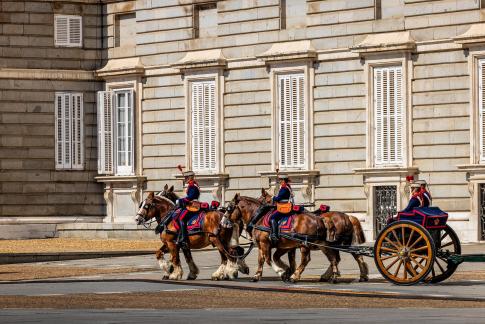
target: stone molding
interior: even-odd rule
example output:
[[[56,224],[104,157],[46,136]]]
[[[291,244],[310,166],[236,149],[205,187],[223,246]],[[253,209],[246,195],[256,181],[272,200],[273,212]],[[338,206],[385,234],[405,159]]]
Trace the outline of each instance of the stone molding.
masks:
[[[302,60],[315,60],[318,55],[310,40],[305,40],[303,41],[299,41],[280,43],[276,43],[271,46],[268,50],[260,54],[256,55],[256,58],[261,60],[265,62],[266,64],[274,62]]]
[[[453,38],[453,41],[458,44],[461,44],[463,48],[466,48],[475,45],[481,45],[485,44],[485,23],[475,24],[471,25],[469,29],[464,33]]]
[[[223,173],[216,173],[212,174],[196,174],[196,178],[198,183],[202,190],[205,189],[210,189],[213,197],[215,199],[222,202],[225,201],[225,189],[227,188],[229,180],[229,174]],[[184,176],[180,174],[172,176],[176,179],[182,182],[184,181]]]
[[[132,75],[138,75],[143,76],[145,73],[145,66],[141,62],[140,57],[133,57],[135,58],[110,59],[106,65],[102,68],[96,71],[96,76],[102,78],[106,78],[119,76]]]
[[[219,68],[223,69],[227,66],[227,62],[226,58],[223,54],[221,49],[211,49],[213,50],[208,50],[189,52],[182,59],[175,63],[170,66],[182,72],[185,70],[194,69],[215,69]]]
[[[0,68],[0,79],[11,79],[44,80],[69,80],[92,81],[96,80],[94,71],[76,70],[65,70],[43,69],[26,69],[4,68]]]
[[[396,32],[377,34],[368,35],[363,41],[356,45],[350,48],[351,52],[358,53],[362,56],[367,54],[371,54],[387,52],[413,52],[416,48],[416,43],[414,39],[408,30],[403,32]]]

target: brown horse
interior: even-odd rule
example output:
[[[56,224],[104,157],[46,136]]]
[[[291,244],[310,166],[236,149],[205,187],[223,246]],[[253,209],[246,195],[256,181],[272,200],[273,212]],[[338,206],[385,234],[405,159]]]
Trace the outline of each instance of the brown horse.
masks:
[[[339,212],[328,212],[324,213],[317,213],[315,214],[322,218],[327,229],[327,241],[332,243],[332,245],[348,246],[354,244],[361,244],[365,243],[365,236],[360,222],[356,217]],[[357,262],[360,270],[360,277],[359,282],[368,281],[368,266],[361,255],[357,255],[354,253],[351,254]],[[320,281],[335,281],[334,274],[335,272],[330,265],[326,272],[321,277]],[[272,203],[272,196],[263,189],[262,190],[262,194],[258,199],[258,201],[268,204]],[[337,260],[337,267],[338,269],[338,264],[341,260],[339,250],[332,250]],[[337,276],[341,275],[337,268]]]
[[[189,248],[182,249],[190,270],[187,280],[195,280],[199,271],[193,260],[190,249],[201,249],[211,245],[215,246],[219,251],[222,261],[220,266],[217,271],[212,274],[212,280],[219,280],[227,278],[235,278],[238,271],[235,258],[227,252],[229,249],[229,243],[232,236],[233,228],[221,225],[223,214],[218,211],[207,211],[205,217],[204,224],[200,234],[190,235],[188,239],[188,244]],[[160,235],[162,246],[157,253],[157,257],[161,268],[164,272],[164,279],[180,280],[183,275],[183,271],[180,261],[179,248],[175,242],[177,238],[177,231],[172,221],[165,230]],[[165,197],[149,192],[147,198],[143,201],[137,214],[135,220],[139,226],[154,218],[160,223],[167,215],[173,211],[175,205],[173,201]],[[164,258],[164,253],[170,253],[172,259],[167,262]]]
[[[253,241],[255,241],[259,249],[258,264],[258,268],[252,280],[257,281],[261,280],[264,262],[271,266],[276,273],[284,280],[288,280],[292,282],[297,282],[301,277],[301,275],[310,260],[310,248],[307,244],[282,236],[275,246],[273,246],[269,238],[270,233],[257,228],[261,226],[264,218],[262,218],[257,223],[252,232]],[[291,233],[297,233],[302,238],[306,237],[312,238],[312,242],[320,245],[319,249],[326,254],[332,264],[336,264],[335,254],[330,250],[323,247],[326,245],[326,231],[323,219],[305,211],[296,215],[292,226]],[[236,194],[232,201],[228,204],[225,216],[229,218],[232,222],[237,222],[241,220],[247,225],[261,204],[258,200]],[[301,255],[301,262],[297,269],[292,273],[289,267],[280,259],[283,254],[300,247]],[[271,255],[271,248],[276,248],[273,258],[274,262],[272,262]]]

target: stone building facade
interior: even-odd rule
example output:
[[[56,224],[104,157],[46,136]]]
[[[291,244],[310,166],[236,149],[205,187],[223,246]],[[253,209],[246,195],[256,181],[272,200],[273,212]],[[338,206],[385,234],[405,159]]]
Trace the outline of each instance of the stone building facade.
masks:
[[[209,1],[187,0],[83,1],[19,1],[2,3],[2,50],[0,77],[2,84],[2,159],[2,221],[28,221],[41,216],[54,221],[70,216],[111,224],[129,223],[145,190],[158,190],[168,183],[183,189],[175,167],[179,163],[196,170],[205,199],[230,200],[235,193],[258,197],[261,187],[274,189],[276,169],[287,171],[293,179],[297,201],[329,204],[333,209],[359,216],[370,239],[381,226],[385,217],[404,207],[408,198],[407,176],[428,181],[435,204],[450,213],[450,223],[463,241],[484,241],[485,157],[483,82],[485,47],[484,0],[239,0]],[[55,104],[56,92],[82,92],[84,100],[84,170],[56,170]],[[83,20],[82,48],[60,48],[54,46],[54,14],[71,15],[76,7]],[[17,205],[27,199],[32,212],[26,215]]]

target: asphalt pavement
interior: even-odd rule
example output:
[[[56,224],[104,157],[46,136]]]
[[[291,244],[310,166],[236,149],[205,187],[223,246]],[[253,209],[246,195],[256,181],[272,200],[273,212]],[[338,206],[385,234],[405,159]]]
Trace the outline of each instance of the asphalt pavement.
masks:
[[[87,323],[145,323],[232,323],[340,323],[385,323],[406,324],[416,322],[444,324],[449,323],[482,323],[485,316],[485,309],[441,309],[416,308],[412,309],[401,308],[381,309],[377,308],[367,309],[312,309],[290,310],[255,309],[216,309],[194,310],[140,310],[126,309],[104,310],[0,310],[0,322],[4,324],[13,323],[67,323],[67,317],[70,324]]]

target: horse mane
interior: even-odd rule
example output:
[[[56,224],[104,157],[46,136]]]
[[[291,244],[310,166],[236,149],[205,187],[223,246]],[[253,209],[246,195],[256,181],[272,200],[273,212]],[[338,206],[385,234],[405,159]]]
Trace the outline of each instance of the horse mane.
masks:
[[[175,203],[169,199],[163,196],[154,196],[153,200],[154,199],[155,200],[159,199],[163,200],[167,202],[171,205],[173,205],[171,206],[175,205]]]
[[[244,199],[252,202],[256,204],[261,205],[262,203],[258,201],[258,199],[252,197],[246,196],[240,196],[241,200],[243,197]]]

